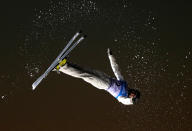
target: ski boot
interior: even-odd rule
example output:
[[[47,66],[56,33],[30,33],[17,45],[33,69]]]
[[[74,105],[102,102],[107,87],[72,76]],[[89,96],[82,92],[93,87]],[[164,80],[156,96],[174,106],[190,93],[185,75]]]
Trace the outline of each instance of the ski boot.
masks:
[[[55,71],[59,74],[60,74],[59,69],[65,65],[67,61],[67,59],[65,57],[63,60],[59,62],[59,64],[52,70]]]
[[[66,64],[67,60],[65,57],[63,60],[59,62],[60,63],[56,66],[56,70],[58,70],[63,66]]]

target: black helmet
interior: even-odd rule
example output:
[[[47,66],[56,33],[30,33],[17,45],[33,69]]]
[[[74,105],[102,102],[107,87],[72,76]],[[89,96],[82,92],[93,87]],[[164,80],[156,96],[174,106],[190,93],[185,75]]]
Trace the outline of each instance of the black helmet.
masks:
[[[138,90],[134,89],[129,89],[128,92],[128,96],[131,94],[135,94],[135,96],[136,97],[132,98],[132,100],[134,104],[137,103],[137,102],[140,98],[140,92]]]

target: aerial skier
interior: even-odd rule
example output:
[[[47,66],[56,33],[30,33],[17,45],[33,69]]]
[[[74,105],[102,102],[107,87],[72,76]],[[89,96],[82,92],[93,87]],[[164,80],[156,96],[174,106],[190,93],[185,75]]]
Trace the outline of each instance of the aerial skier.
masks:
[[[35,90],[35,88],[39,85],[42,80],[46,78],[48,74],[52,71],[62,72],[66,74],[76,78],[80,78],[89,83],[95,87],[99,89],[105,90],[111,94],[113,96],[120,102],[125,105],[131,105],[136,103],[136,102],[140,97],[140,92],[137,90],[129,88],[128,84],[127,83],[124,79],[120,72],[119,67],[114,56],[113,56],[111,51],[109,48],[107,51],[108,56],[111,66],[116,78],[111,77],[104,73],[99,71],[88,68],[81,67],[77,65],[71,63],[67,61],[66,57],[86,36],[81,36],[74,44],[75,38],[76,40],[81,33],[81,31],[76,33],[57,57],[52,63],[49,67],[32,85],[32,89]]]
[[[67,62],[67,59],[65,59],[53,70],[55,71],[59,71],[76,78],[80,78],[89,83],[95,87],[99,89],[105,90],[111,94],[113,96],[120,102],[125,105],[131,105],[136,103],[136,102],[140,97],[140,92],[137,90],[129,88],[126,81],[124,79],[120,72],[119,67],[114,56],[113,57],[112,52],[109,48],[107,51],[108,56],[111,66],[116,78],[113,78],[102,72],[88,68],[81,67],[75,64],[73,64],[69,62]]]

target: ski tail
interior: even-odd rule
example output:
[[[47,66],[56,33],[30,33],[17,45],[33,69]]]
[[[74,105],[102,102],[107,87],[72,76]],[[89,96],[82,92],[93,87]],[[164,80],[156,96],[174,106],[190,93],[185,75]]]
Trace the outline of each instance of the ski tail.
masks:
[[[85,37],[81,37],[78,41],[73,44],[73,46],[66,51],[63,56],[61,56],[60,60],[62,60],[75,48],[84,38]]]
[[[66,46],[58,56],[56,59],[59,59],[62,55],[71,45],[76,38],[80,35],[81,31],[80,31],[76,33],[68,43]]]

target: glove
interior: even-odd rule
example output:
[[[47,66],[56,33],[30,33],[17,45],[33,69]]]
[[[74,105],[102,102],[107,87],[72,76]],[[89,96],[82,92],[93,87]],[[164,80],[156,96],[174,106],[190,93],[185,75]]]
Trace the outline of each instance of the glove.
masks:
[[[108,48],[107,50],[107,54],[110,55],[112,55],[112,51]]]

